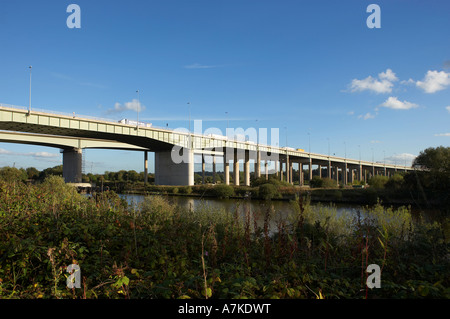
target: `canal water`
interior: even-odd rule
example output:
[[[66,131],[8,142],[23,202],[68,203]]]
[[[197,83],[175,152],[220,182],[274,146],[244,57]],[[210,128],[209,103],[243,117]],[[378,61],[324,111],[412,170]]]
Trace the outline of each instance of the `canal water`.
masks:
[[[282,221],[286,226],[293,221],[292,216],[296,216],[296,208],[290,201],[278,200],[267,201],[263,200],[204,198],[184,196],[172,196],[168,195],[167,197],[170,202],[184,209],[195,211],[202,210],[208,212],[212,212],[223,211],[232,214],[236,214],[242,217],[244,221],[249,218],[251,225],[263,228],[265,218],[268,212],[270,213],[269,226],[271,232],[276,230],[280,226]],[[309,204],[320,214],[327,215],[333,215],[337,217],[344,215],[351,218],[357,217],[359,213],[361,218],[365,218],[365,205],[334,203],[317,203],[313,202]],[[439,210],[431,209],[420,210],[416,208],[411,208],[411,214],[414,220],[419,220],[416,218],[420,215],[425,218],[421,219],[426,222],[431,222],[437,220],[433,217],[439,215]],[[133,205],[137,205],[144,200],[145,196],[141,195],[128,194],[119,196],[126,199],[129,204]]]
[[[288,226],[292,221],[290,217],[295,216],[296,210],[295,206],[289,201],[281,201],[276,200],[268,201],[261,200],[205,198],[181,196],[167,196],[169,201],[183,209],[195,211],[202,210],[210,212],[224,211],[231,214],[236,214],[241,217],[244,222],[247,217],[250,222],[253,230],[255,226],[263,228],[267,213],[269,213],[269,229],[271,233],[276,230],[282,225]],[[358,211],[361,211],[361,206],[348,204],[338,204],[340,205],[326,203],[326,204],[311,203],[311,205],[317,207],[320,205],[325,209],[333,209],[334,213],[338,216],[342,214],[351,214],[356,216]],[[138,205],[146,196],[140,195],[126,194],[128,195],[119,195],[126,200],[130,205]]]

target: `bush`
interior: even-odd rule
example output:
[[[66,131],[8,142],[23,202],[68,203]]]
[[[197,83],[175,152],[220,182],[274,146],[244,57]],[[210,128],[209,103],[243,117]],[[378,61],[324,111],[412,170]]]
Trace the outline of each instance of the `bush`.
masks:
[[[191,186],[185,186],[183,187],[182,187],[179,189],[180,193],[184,194],[188,194],[188,195],[192,193],[192,191],[193,191]]]
[[[273,198],[281,196],[276,186],[272,184],[267,183],[267,184],[260,185],[258,191],[259,197],[265,199],[265,200],[269,200]]]
[[[216,196],[220,198],[228,198],[234,195],[234,189],[232,186],[224,184],[219,184],[214,186],[213,191],[214,196]]]
[[[404,183],[404,179],[402,175],[398,174],[396,174],[393,176],[386,182],[385,187],[391,189],[398,189],[402,188]]]
[[[389,179],[387,176],[374,176],[369,179],[368,183],[371,187],[378,188],[384,188]]]
[[[310,182],[310,187],[313,188],[333,188],[337,187],[337,183],[335,180],[328,178],[321,178],[318,176],[313,176],[312,180]]]

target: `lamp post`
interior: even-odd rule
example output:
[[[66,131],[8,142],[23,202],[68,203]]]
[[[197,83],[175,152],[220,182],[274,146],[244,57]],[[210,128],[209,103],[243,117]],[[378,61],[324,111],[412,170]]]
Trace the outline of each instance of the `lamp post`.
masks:
[[[328,157],[330,157],[330,140],[331,139],[327,138],[328,144]]]
[[[140,103],[139,90],[136,91],[138,99],[137,112],[137,124],[136,128],[138,131],[139,125],[139,115]]]
[[[310,132],[306,133],[308,134],[309,144],[309,153],[311,153],[311,147],[310,136]]]
[[[225,115],[226,113],[227,123],[227,128],[226,126],[228,132],[229,124],[228,112],[226,110]]]
[[[287,131],[287,127],[284,127],[285,131],[286,146],[287,148],[288,146],[288,140]]]
[[[344,147],[345,157],[345,161],[347,156],[346,149],[346,143],[344,140]]]
[[[191,109],[190,104],[192,103],[188,102],[187,102],[189,110],[189,126],[188,124],[189,130],[189,135],[191,131]]]
[[[28,113],[31,114],[31,86],[32,70],[32,66],[29,66],[30,74],[30,78],[29,93],[29,108]]]

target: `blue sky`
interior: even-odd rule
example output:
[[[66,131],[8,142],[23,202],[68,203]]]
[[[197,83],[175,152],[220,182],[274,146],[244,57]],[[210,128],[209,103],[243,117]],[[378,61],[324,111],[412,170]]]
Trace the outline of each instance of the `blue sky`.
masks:
[[[0,103],[29,106],[29,68],[32,64],[32,107],[42,109],[114,119],[136,118],[135,104],[138,89],[142,109],[139,118],[155,125],[173,128],[188,127],[189,101],[192,119],[203,120],[203,128],[216,127],[224,131],[228,122],[230,127],[280,128],[280,145],[286,144],[286,132],[289,146],[326,154],[332,154],[367,160],[407,163],[424,148],[450,145],[450,1],[362,0],[331,1],[204,0],[138,1],[19,1],[3,1],[0,5]],[[40,169],[61,164],[59,149],[0,143],[0,166],[33,167]],[[134,152],[85,150],[85,172],[100,172],[124,169],[143,170],[143,154]],[[81,7],[81,28],[68,29],[66,21],[70,14],[65,11],[71,2]],[[378,4],[381,10],[381,28],[368,28],[366,7],[372,3]],[[150,155],[150,171],[153,166]]]

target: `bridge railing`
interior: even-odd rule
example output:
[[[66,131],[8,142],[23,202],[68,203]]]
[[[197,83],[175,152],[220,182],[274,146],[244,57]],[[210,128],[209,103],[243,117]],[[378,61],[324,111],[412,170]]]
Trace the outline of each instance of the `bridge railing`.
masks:
[[[110,123],[118,124],[119,122],[118,120],[114,120],[110,118],[104,118],[95,116],[91,116],[82,114],[79,114],[75,112],[70,113],[66,112],[57,111],[38,108],[33,107],[31,111],[34,112],[50,114],[63,116],[68,117],[92,120]],[[29,109],[28,107],[22,106],[13,105],[2,103],[0,103],[0,107],[2,108],[17,109],[28,111]],[[162,127],[156,126],[152,124],[152,128],[155,128],[169,131],[169,129],[165,127]]]
[[[298,150],[283,147],[259,143],[258,146],[269,148],[281,154],[287,154],[297,156],[300,154],[305,155],[309,157],[327,159],[333,161],[339,160],[346,162],[352,162],[352,164],[361,164],[366,166],[375,164],[380,165],[380,163],[373,163],[371,162],[338,157],[302,151],[302,152],[296,151]],[[115,124],[123,124],[116,120],[79,114],[75,112],[70,113],[43,109],[33,107],[31,111],[40,113],[57,115],[61,116],[98,121]],[[0,108],[13,109],[18,109],[28,111],[29,107],[0,103]],[[209,137],[201,134],[176,131],[177,133],[189,135],[193,138],[197,137],[202,138],[210,138],[214,140],[214,137]],[[385,163],[380,166],[410,169],[412,167]],[[156,126],[152,124],[151,128],[168,132],[175,132],[175,130],[164,127]],[[229,142],[234,142],[247,144],[252,142],[246,141],[241,141],[235,138],[230,138],[226,137],[224,141]]]

